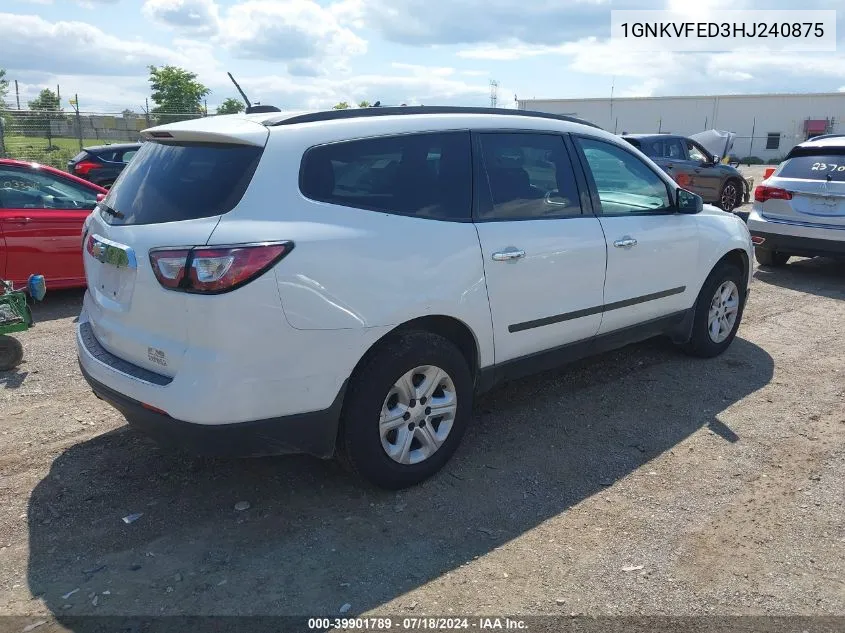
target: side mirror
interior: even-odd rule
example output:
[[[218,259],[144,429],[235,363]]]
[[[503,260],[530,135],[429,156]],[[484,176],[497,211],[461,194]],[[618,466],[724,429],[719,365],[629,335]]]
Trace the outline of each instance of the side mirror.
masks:
[[[696,194],[681,188],[676,189],[676,205],[679,213],[690,214],[695,214],[701,212],[703,209],[703,198]]]
[[[96,200],[98,203],[102,201],[106,196],[106,194],[100,193],[96,195]]]

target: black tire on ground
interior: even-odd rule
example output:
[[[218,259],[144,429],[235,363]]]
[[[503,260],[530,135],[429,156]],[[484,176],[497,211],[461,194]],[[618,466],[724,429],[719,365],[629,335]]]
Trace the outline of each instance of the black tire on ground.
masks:
[[[742,205],[743,195],[743,184],[738,180],[731,178],[724,183],[720,192],[717,206],[725,211],[732,212],[737,208]]]
[[[473,383],[471,371],[461,351],[447,339],[429,332],[415,331],[397,334],[375,351],[353,375],[345,398],[338,440],[338,456],[343,466],[377,486],[388,489],[400,489],[418,484],[433,475],[443,467],[458,447],[472,413]],[[424,461],[409,465],[401,464],[390,458],[382,446],[379,425],[380,415],[385,399],[397,380],[410,370],[423,365],[433,365],[441,368],[452,378],[457,398],[457,409],[451,431],[440,448]]]
[[[23,358],[23,348],[20,342],[15,338],[4,335],[0,335],[0,371],[7,371],[13,369],[19,365]]]
[[[717,265],[710,274],[703,285],[696,301],[691,340],[682,346],[685,352],[694,356],[706,358],[714,357],[725,351],[730,345],[735,337],[741,321],[744,309],[747,290],[741,270],[730,263],[724,262]],[[714,342],[708,332],[708,316],[712,302],[717,290],[727,280],[733,281],[739,292],[739,306],[736,320],[731,331],[725,340],[718,343]]]
[[[788,254],[779,252],[757,246],[755,249],[755,258],[761,266],[777,267],[785,265],[791,256]]]

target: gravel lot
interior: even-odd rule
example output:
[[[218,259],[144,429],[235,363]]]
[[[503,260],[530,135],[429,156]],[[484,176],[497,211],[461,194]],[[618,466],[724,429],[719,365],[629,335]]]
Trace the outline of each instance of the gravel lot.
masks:
[[[348,614],[628,614],[756,614],[845,615],[845,266],[826,260],[799,260],[778,271],[757,270],[740,336],[724,356],[708,361],[687,358],[660,340],[637,345],[577,365],[501,387],[477,403],[474,423],[445,471],[420,487],[396,494],[373,490],[346,476],[335,464],[302,457],[233,461],[195,459],[162,450],[127,428],[119,415],[91,394],[77,370],[72,332],[81,301],[80,292],[53,292],[35,311],[38,327],[22,335],[27,360],[17,372],[0,374],[0,613],[22,615],[294,614],[335,616],[348,603]],[[129,525],[121,518],[134,513],[144,514]]]

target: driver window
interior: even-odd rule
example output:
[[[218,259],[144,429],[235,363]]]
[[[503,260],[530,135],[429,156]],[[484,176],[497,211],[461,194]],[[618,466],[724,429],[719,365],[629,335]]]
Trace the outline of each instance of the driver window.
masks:
[[[480,134],[483,162],[486,173],[492,205],[479,211],[479,220],[544,219],[577,216],[581,215],[580,199],[571,162],[562,136],[552,134],[495,133]]]
[[[11,209],[68,209],[72,210],[85,209],[93,209],[97,202],[96,193],[64,179],[47,173],[21,168],[0,167],[0,208]]]
[[[700,162],[709,162],[709,158],[703,153],[691,142],[687,140],[687,147],[690,159],[690,160]]]

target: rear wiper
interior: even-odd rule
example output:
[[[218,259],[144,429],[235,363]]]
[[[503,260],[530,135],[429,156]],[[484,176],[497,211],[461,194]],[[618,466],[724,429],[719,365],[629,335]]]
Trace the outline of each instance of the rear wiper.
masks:
[[[116,218],[120,219],[124,219],[125,215],[118,211],[102,203],[99,203],[99,208],[106,213]]]

